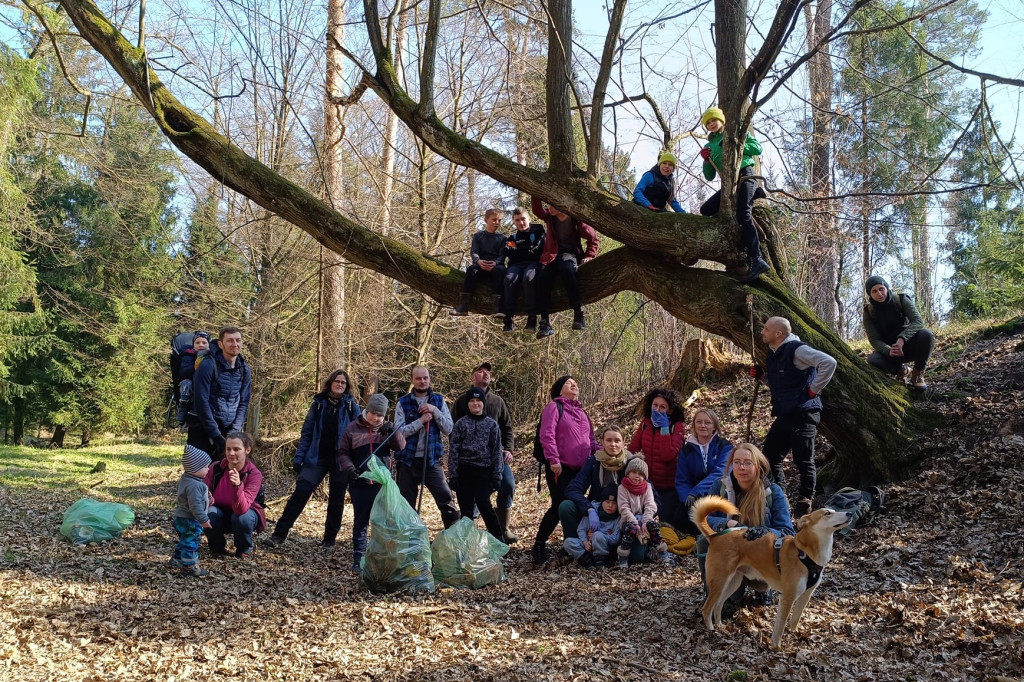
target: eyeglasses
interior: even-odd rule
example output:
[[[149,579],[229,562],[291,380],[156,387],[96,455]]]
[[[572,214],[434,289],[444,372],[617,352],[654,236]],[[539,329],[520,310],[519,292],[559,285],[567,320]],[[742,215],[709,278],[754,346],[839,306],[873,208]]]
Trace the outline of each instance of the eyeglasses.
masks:
[[[755,463],[751,461],[733,461],[733,468],[753,468]]]

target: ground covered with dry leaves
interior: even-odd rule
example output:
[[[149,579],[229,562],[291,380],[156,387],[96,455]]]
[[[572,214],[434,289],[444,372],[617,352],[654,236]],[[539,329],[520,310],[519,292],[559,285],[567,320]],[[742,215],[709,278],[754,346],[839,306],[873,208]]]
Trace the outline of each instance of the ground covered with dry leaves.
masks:
[[[165,564],[176,539],[169,519],[178,472],[177,446],[137,446],[74,452],[0,449],[0,679],[37,680],[335,679],[498,680],[526,679],[893,680],[1013,680],[1024,676],[1024,512],[1022,508],[1024,437],[1024,338],[1004,335],[990,340],[946,342],[941,371],[930,375],[934,390],[924,396],[946,415],[945,425],[919,444],[923,465],[910,479],[886,487],[887,508],[874,524],[837,541],[834,558],[796,631],[786,635],[780,652],[767,646],[775,609],[744,605],[720,631],[708,634],[698,620],[699,588],[694,557],[684,557],[677,566],[591,572],[553,562],[537,570],[530,565],[527,550],[547,499],[534,491],[535,469],[526,451],[519,453],[516,522],[524,540],[506,558],[507,583],[475,591],[442,588],[433,596],[375,596],[358,590],[356,577],[348,571],[351,509],[346,509],[343,542],[329,555],[318,548],[325,503],[314,498],[284,546],[274,552],[259,550],[255,563],[200,558],[212,575],[201,581],[170,574]],[[83,495],[129,503],[136,510],[136,524],[118,540],[74,549],[58,532],[64,508]],[[742,431],[749,384],[740,381],[711,388],[698,402],[718,407],[735,439]],[[283,476],[270,487],[271,519],[282,509],[291,482]],[[434,534],[441,526],[433,508],[424,515]],[[106,472],[88,473],[96,459],[110,464]]]

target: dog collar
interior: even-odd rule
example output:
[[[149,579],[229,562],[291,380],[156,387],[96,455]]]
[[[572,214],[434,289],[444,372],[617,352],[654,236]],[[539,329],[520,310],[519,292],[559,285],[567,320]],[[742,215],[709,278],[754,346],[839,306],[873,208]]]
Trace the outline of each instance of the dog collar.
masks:
[[[803,551],[799,551],[798,558],[808,571],[808,575],[806,587],[809,588],[814,587],[819,581],[822,573],[823,567],[817,564],[807,555]],[[784,537],[778,537],[774,544],[775,561],[777,569],[781,575],[782,572],[780,558],[780,553]]]

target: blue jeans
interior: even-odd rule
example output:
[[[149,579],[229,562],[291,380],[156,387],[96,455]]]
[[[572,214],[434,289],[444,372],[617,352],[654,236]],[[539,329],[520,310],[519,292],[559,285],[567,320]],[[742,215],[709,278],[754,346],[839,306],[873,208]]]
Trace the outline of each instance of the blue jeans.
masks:
[[[207,538],[211,552],[216,553],[224,553],[226,546],[226,533],[231,532],[234,537],[235,552],[238,556],[253,549],[253,534],[258,523],[259,518],[255,510],[250,508],[246,513],[240,516],[234,514],[230,508],[226,508],[214,506],[210,508],[208,513],[211,528],[202,530]]]
[[[192,566],[198,563],[198,555],[203,529],[199,522],[193,518],[173,517],[174,527],[179,536],[179,540],[175,548],[173,557],[180,562],[182,566]]]

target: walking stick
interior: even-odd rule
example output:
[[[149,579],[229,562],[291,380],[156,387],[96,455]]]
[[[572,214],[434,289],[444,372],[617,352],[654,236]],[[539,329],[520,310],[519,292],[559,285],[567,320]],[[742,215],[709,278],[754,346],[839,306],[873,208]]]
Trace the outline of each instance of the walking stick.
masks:
[[[420,485],[416,511],[418,515],[420,514],[425,484],[425,479],[430,446],[429,441],[430,421],[425,423],[424,438],[424,452],[423,465],[421,475],[421,483]]]
[[[752,420],[756,405],[761,382],[759,378],[755,376],[755,386],[752,401],[747,415],[746,434],[746,441],[750,442],[752,434]],[[746,299],[751,337],[751,346],[750,351],[752,362],[752,366],[756,366],[756,359],[754,356],[754,349],[755,339],[753,317],[753,294],[747,294]]]

